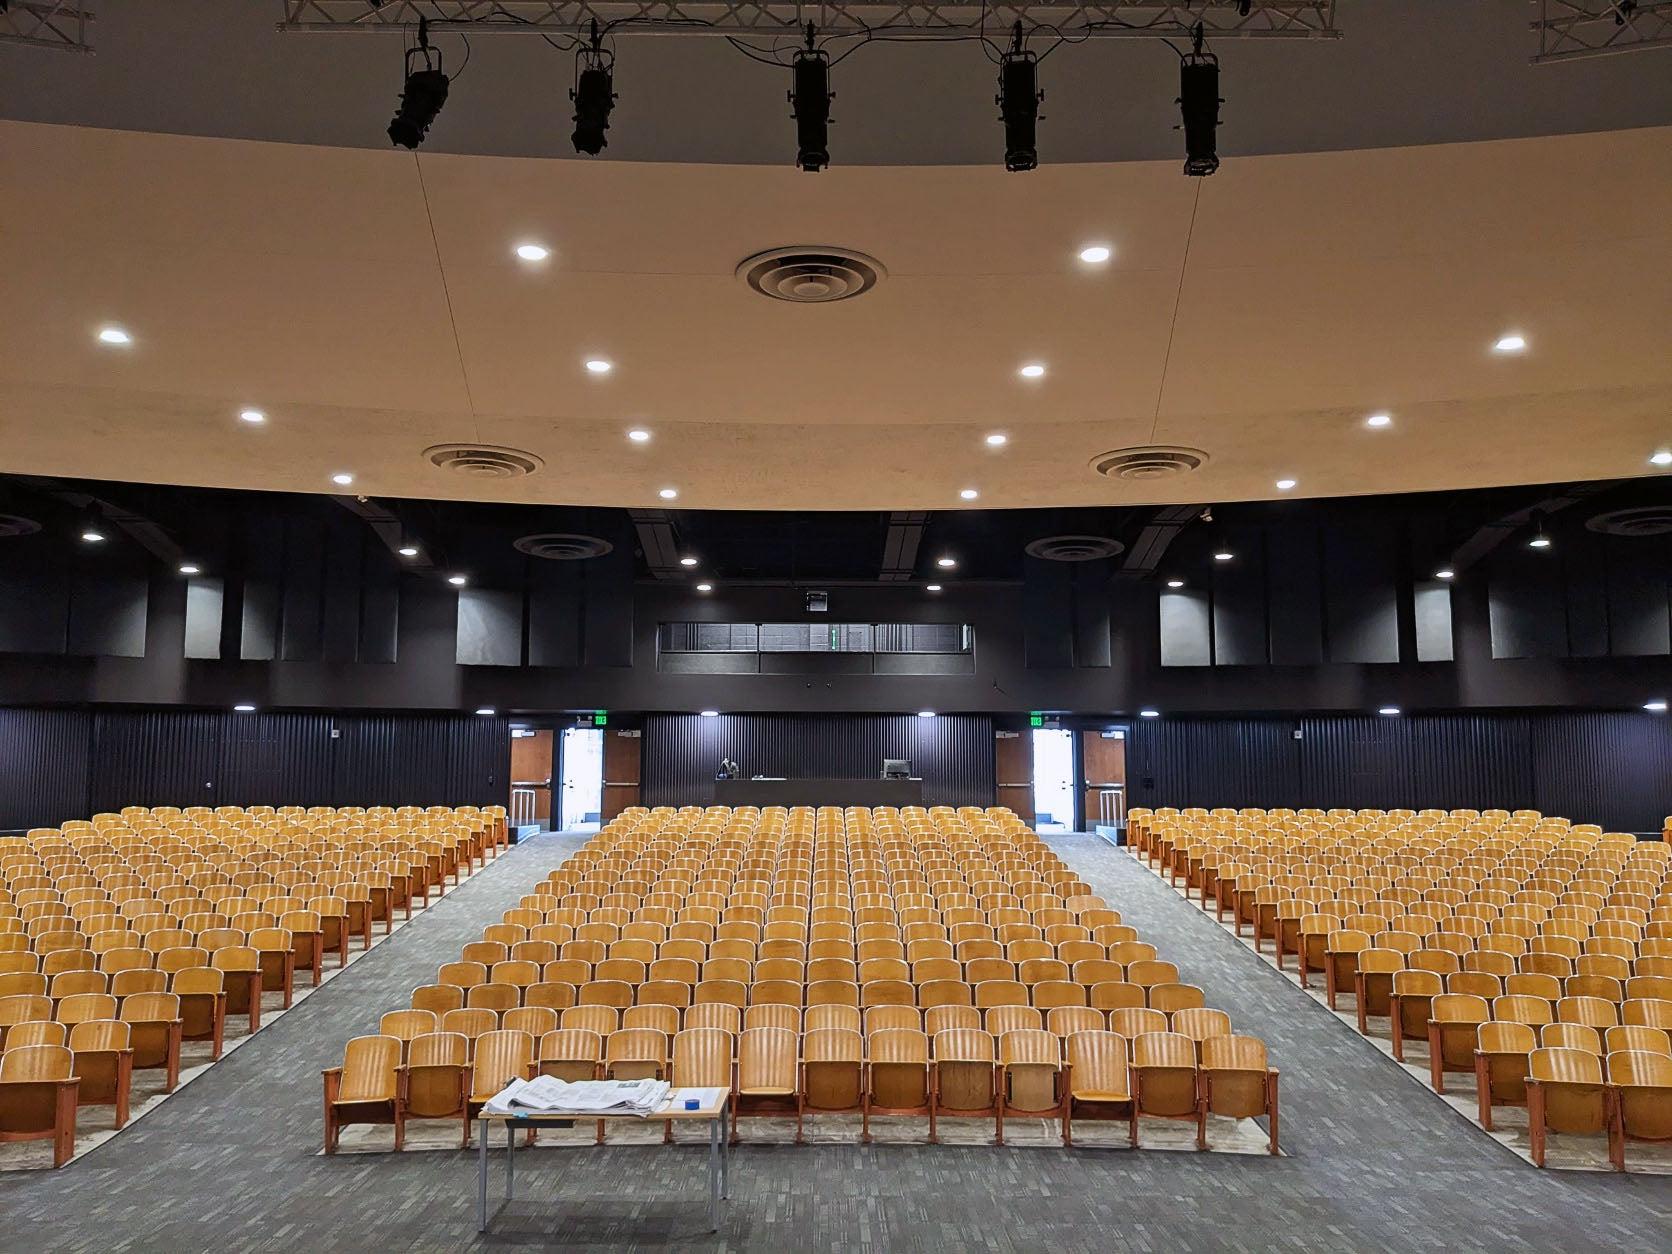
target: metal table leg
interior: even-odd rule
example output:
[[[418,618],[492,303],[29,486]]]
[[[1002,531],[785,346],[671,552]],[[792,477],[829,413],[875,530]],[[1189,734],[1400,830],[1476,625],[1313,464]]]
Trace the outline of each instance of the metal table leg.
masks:
[[[514,1156],[515,1142],[517,1134],[513,1122],[508,1120],[504,1124],[507,1138],[507,1163],[505,1198],[505,1203],[510,1203],[514,1197]]]
[[[711,1225],[711,1231],[718,1232],[719,1222],[719,1210],[721,1162],[720,1131],[719,1119],[710,1120],[709,1184],[710,1190],[709,1206]]]
[[[729,1167],[731,1152],[729,1137],[726,1133],[724,1116],[715,1122],[718,1130],[721,1160],[721,1197],[729,1200]]]
[[[488,1228],[487,1193],[488,1189],[488,1139],[489,1131],[487,1121],[479,1118],[478,1130],[479,1150],[478,1160],[479,1178],[478,1200],[479,1204],[479,1232],[486,1232]]]

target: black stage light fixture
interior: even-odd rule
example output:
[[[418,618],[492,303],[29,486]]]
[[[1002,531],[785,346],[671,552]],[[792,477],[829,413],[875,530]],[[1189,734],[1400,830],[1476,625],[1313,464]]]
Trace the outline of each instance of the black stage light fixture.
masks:
[[[817,172],[829,165],[828,130],[832,93],[829,89],[829,60],[827,54],[815,47],[816,28],[810,22],[807,27],[806,47],[796,52],[792,67],[793,85],[788,97],[793,106],[792,117],[797,123],[797,167],[808,172]]]
[[[1034,54],[1025,48],[1021,22],[1015,24],[1012,48],[1001,56],[998,102],[1005,133],[1005,168],[1013,173],[1037,168],[1036,126],[1039,116],[1039,105],[1044,97],[1037,85],[1037,60]]]
[[[440,50],[431,48],[428,42],[427,19],[420,19],[418,46],[407,51],[405,58],[406,75],[399,107],[387,130],[391,143],[411,150],[418,148],[448,98],[449,78],[443,71]],[[424,68],[414,68],[420,59]]]
[[[569,95],[574,104],[572,141],[576,151],[596,156],[606,147],[610,116],[616,96],[613,90],[613,51],[602,49],[597,21],[592,21],[590,45],[579,50],[576,61],[576,82]]]
[[[1193,51],[1181,59],[1181,87],[1177,102],[1181,108],[1187,155],[1184,171],[1188,176],[1202,177],[1213,174],[1219,167],[1216,145],[1216,130],[1219,120],[1219,68],[1216,56],[1203,50],[1204,28],[1198,23],[1193,32]]]

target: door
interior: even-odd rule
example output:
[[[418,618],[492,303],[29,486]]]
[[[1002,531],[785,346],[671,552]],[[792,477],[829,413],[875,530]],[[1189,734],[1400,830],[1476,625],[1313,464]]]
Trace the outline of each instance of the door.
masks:
[[[1031,826],[1034,820],[1033,787],[1033,757],[1031,740],[1025,732],[999,731],[996,733],[995,754],[996,803],[1013,811],[1026,823]]]
[[[513,732],[511,744],[511,791],[510,811],[516,824],[533,823],[544,829],[550,828],[552,817],[552,786],[554,737],[552,731],[519,729]]]
[[[639,731],[612,730],[604,736],[603,761],[603,821],[607,822],[629,807],[640,804],[641,758],[641,740]]]
[[[1083,811],[1087,827],[1091,828],[1100,823],[1113,825],[1124,821],[1126,772],[1125,734],[1124,729],[1102,732],[1089,731],[1081,733],[1082,778],[1084,782]]]
[[[1035,825],[1038,830],[1075,830],[1075,773],[1074,732],[1066,729],[1036,728],[1032,732],[1033,770],[1033,804]]]
[[[562,745],[562,782],[559,805],[560,831],[595,830],[602,820],[604,764],[604,733],[601,728],[571,727],[563,730]]]

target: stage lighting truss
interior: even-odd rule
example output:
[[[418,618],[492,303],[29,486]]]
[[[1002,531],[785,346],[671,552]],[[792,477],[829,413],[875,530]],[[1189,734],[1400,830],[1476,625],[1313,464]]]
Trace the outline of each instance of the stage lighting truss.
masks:
[[[26,46],[53,50],[92,53],[93,49],[87,27],[96,20],[90,10],[67,3],[47,0],[10,0],[0,10],[0,45]]]
[[[889,39],[947,39],[1006,29],[1019,22],[1026,28],[1047,28],[1071,39],[1174,37],[1201,24],[1210,38],[1338,39],[1335,0],[1200,0],[1196,3],[862,3],[757,3],[746,0],[320,0],[281,0],[284,15],[277,29],[290,32],[415,31],[420,18],[428,18],[432,29],[468,28],[468,34],[575,36],[593,21],[615,33],[737,37],[782,36],[798,41],[809,20],[816,22],[822,38],[861,37],[886,30]]]
[[[1659,47],[1672,47],[1672,0],[1540,0],[1538,18],[1531,23],[1539,41],[1538,51],[1532,58],[1533,64],[1549,64]]]

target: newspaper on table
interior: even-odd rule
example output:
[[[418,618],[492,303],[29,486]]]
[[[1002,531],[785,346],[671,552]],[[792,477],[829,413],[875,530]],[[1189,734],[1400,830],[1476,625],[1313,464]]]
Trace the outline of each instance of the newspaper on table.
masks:
[[[542,1076],[532,1080],[513,1079],[482,1107],[488,1115],[553,1114],[647,1116],[661,1110],[666,1104],[672,1088],[666,1081],[647,1079],[623,1081],[587,1081],[567,1082],[553,1076]]]

